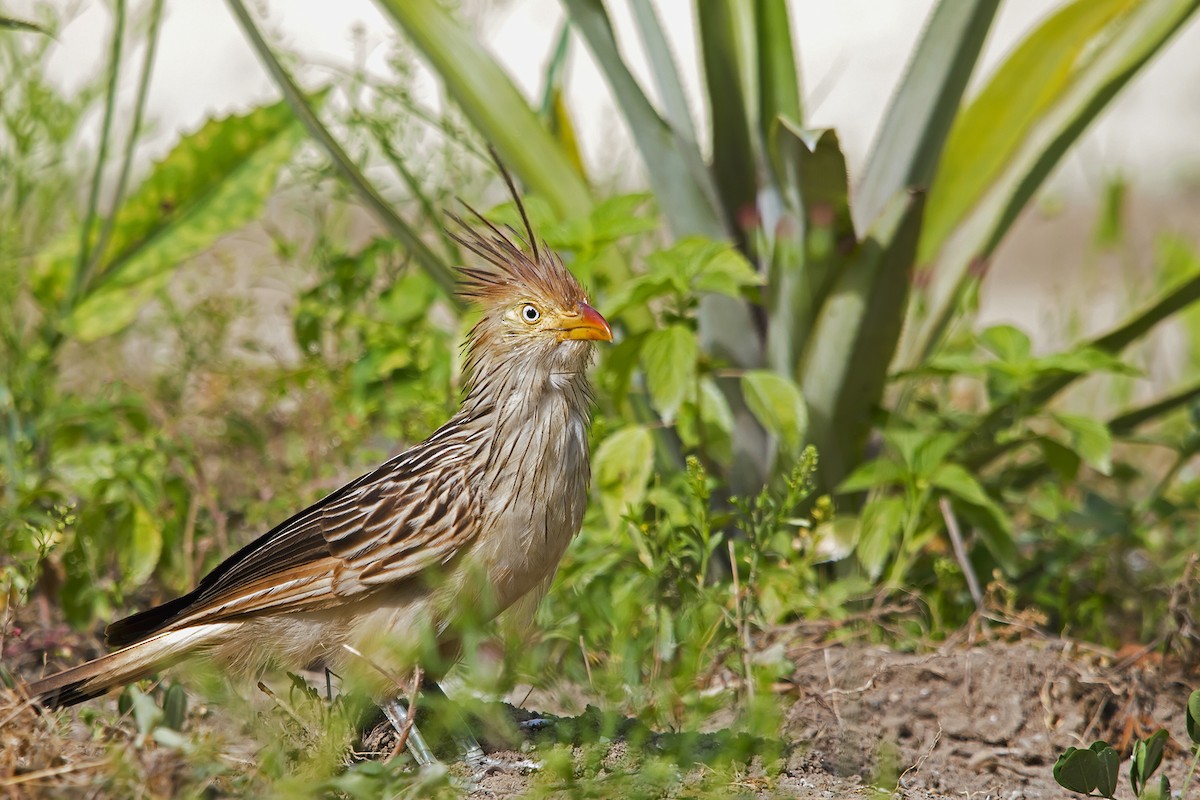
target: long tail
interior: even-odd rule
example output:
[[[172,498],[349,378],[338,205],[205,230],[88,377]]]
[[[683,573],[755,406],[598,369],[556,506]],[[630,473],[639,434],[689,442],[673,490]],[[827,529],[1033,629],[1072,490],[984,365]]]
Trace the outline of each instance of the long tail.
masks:
[[[164,632],[77,666],[32,683],[28,688],[30,696],[47,708],[55,709],[77,704],[102,695],[114,688],[128,684],[173,664],[196,650],[227,636],[239,623],[224,622],[198,625]]]

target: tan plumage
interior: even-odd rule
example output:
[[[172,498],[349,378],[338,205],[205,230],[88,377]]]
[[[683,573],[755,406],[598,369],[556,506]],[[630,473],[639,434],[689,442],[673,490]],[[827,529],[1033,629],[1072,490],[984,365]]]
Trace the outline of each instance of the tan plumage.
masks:
[[[105,633],[115,652],[31,684],[29,693],[51,708],[78,703],[147,675],[196,652],[206,653],[235,670],[253,670],[271,662],[297,668],[318,661],[336,670],[347,666],[349,646],[377,657],[392,668],[407,666],[388,661],[391,644],[413,638],[426,629],[447,637],[456,616],[465,610],[493,617],[514,605],[531,606],[546,588],[569,541],[581,527],[589,475],[587,434],[591,400],[585,373],[595,340],[612,340],[607,322],[587,304],[583,290],[558,258],[529,236],[531,252],[523,251],[510,236],[476,215],[487,228],[482,232],[460,221],[455,238],[484,262],[461,270],[463,293],[484,309],[467,342],[467,390],[459,412],[428,438],[277,526],[227,559],[185,596],[111,624]]]

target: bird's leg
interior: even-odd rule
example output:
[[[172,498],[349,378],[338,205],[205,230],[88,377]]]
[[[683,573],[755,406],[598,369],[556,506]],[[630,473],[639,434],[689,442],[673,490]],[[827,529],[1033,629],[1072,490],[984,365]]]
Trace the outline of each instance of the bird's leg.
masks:
[[[414,723],[410,708],[403,699],[396,697],[382,706],[383,711],[397,732],[399,739],[397,743],[397,751],[401,748],[406,746],[416,762],[422,768],[439,763],[424,737]]]
[[[454,737],[465,763],[472,771],[473,779],[477,781],[490,773],[500,771],[528,771],[539,770],[542,766],[538,761],[523,759],[513,762],[497,759],[487,755],[478,741],[469,731],[469,727],[455,707],[448,699],[445,692],[437,682],[426,677],[421,686],[423,692],[432,697],[439,697],[444,707],[449,708],[456,717],[456,728],[461,732]]]

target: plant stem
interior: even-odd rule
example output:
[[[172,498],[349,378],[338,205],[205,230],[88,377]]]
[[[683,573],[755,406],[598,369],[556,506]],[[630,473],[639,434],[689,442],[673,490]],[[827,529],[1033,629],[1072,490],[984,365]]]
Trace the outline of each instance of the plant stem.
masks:
[[[1197,766],[1198,761],[1200,761],[1200,745],[1193,745],[1194,755],[1190,765],[1189,770],[1182,787],[1179,795],[1181,799],[1186,798],[1189,785]]]
[[[161,25],[163,0],[155,0],[151,9],[150,23],[131,128],[126,142],[120,174],[101,233],[87,265],[85,277],[90,280],[90,276],[101,263],[115,227],[117,212],[123,201],[128,184],[135,147],[141,130]]]
[[[115,108],[115,101],[119,76],[122,46],[125,24],[125,0],[116,0],[114,14],[113,30],[110,47],[110,56],[104,115],[98,152],[89,192],[87,209],[81,229],[79,251],[72,283],[66,302],[66,311],[70,311],[86,288],[91,273],[90,248],[91,232],[97,215],[100,187],[107,156]]]
[[[317,116],[312,106],[291,75],[272,52],[251,17],[242,0],[225,0],[260,59],[273,78],[287,102],[313,138],[326,152],[338,172],[385,228],[407,248],[418,263],[445,292],[456,309],[463,309],[464,303],[455,293],[455,279],[449,267],[441,261],[408,224],[402,220],[361,172]]]

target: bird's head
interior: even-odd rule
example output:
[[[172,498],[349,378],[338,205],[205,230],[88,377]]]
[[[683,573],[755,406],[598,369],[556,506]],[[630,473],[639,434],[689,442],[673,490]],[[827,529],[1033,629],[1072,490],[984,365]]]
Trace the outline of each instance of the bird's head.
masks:
[[[460,229],[452,234],[461,245],[482,259],[478,265],[460,267],[460,293],[480,307],[484,313],[468,340],[468,370],[474,378],[486,361],[490,367],[521,367],[528,378],[540,372],[549,378],[581,374],[591,358],[593,341],[613,341],[610,325],[588,302],[583,288],[555,253],[533,240],[528,252],[519,246],[512,236],[476,214],[483,227],[477,228],[452,215]]]

